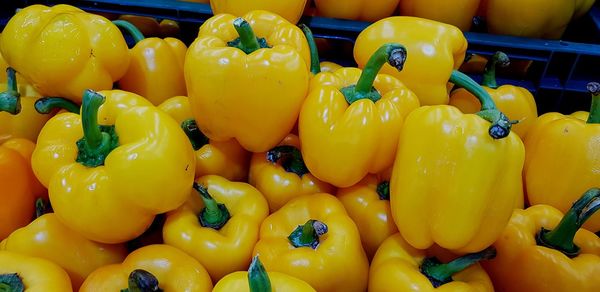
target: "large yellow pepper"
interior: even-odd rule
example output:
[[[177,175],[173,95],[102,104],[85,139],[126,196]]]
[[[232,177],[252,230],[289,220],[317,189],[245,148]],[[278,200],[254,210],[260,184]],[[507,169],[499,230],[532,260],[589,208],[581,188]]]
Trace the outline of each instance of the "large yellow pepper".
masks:
[[[26,226],[15,231],[8,237],[0,243],[0,250],[7,250],[13,252],[46,259],[55,263],[65,270],[68,274],[70,278],[74,289],[78,289],[88,275],[96,269],[105,265],[121,262],[128,253],[124,245],[110,245],[97,243],[86,239],[76,232],[68,228],[58,220],[55,214],[50,213],[41,216]]]
[[[138,95],[118,90],[97,93],[89,90],[84,93],[84,101],[81,115],[69,113],[60,114],[49,120],[42,130],[32,157],[32,165],[36,175],[44,186],[48,187],[50,200],[56,214],[64,224],[91,240],[107,243],[117,243],[130,240],[143,233],[152,222],[155,215],[172,210],[180,206],[189,195],[189,188],[194,179],[195,159],[193,150],[186,136],[174,120]]]
[[[413,17],[399,16],[383,19],[371,25],[361,32],[357,38],[354,50],[354,57],[359,66],[363,68],[373,53],[384,43],[396,42],[405,46],[409,55],[403,70],[399,71],[388,65],[384,65],[382,72],[396,77],[417,95],[422,105],[448,104],[448,80],[454,68],[458,69],[464,60],[467,47],[467,42],[461,31],[453,26],[430,20]]]
[[[334,0],[314,0],[317,10],[317,14],[321,16],[336,18],[373,22],[392,15],[395,11],[397,6],[398,6],[399,0],[377,0],[373,1],[361,0],[357,0],[347,1],[342,4],[338,1]]]
[[[255,0],[251,1],[243,0],[214,0],[210,2],[212,10],[215,15],[225,13],[240,16],[255,10],[265,10],[279,15],[292,23],[297,23],[303,13],[307,0],[288,0],[284,1],[278,0]]]
[[[318,291],[326,292],[339,291],[365,291],[367,286],[368,272],[368,260],[360,242],[360,236],[355,224],[347,215],[342,204],[334,196],[324,193],[318,193],[297,198],[291,201],[265,219],[260,229],[260,239],[254,249],[254,254],[260,257],[267,270],[285,273],[305,281]]]
[[[163,229],[163,239],[165,243],[176,247],[186,252],[199,261],[206,269],[215,283],[229,273],[245,269],[251,261],[253,248],[258,240],[260,224],[268,214],[268,204],[260,192],[249,184],[240,182],[232,182],[219,176],[209,175],[199,178],[194,185],[194,190],[187,202],[180,208],[168,214]]]
[[[521,174],[525,156],[523,143],[517,135],[510,132],[511,124],[507,117],[497,110],[493,101],[486,91],[466,75],[456,71],[452,74],[451,81],[459,86],[466,88],[482,101],[482,110],[476,114],[464,114],[454,107],[445,105],[425,106],[413,111],[406,120],[401,133],[391,181],[391,205],[393,218],[402,236],[413,246],[419,249],[427,249],[435,243],[447,249],[462,253],[480,251],[494,242],[506,226],[515,206],[522,207],[524,198]]]
[[[493,260],[483,264],[493,281],[496,291],[507,292],[529,292],[572,291],[585,292],[600,291],[600,238],[592,232],[580,228],[587,218],[600,208],[600,189],[596,188],[587,191],[572,207],[564,216],[559,210],[547,205],[536,205],[524,210],[515,209],[508,226],[494,244],[498,252],[498,256]]]
[[[195,178],[207,175],[218,175],[233,181],[245,181],[248,175],[249,164],[251,155],[234,139],[221,142],[210,140],[199,130],[192,113],[188,97],[184,96],[177,96],[166,100],[157,107],[171,116],[179,123],[189,139],[195,151],[196,163]]]
[[[565,116],[558,113],[547,113],[539,117],[525,140],[526,158],[523,174],[528,199],[531,204],[548,204],[566,213],[579,194],[590,188],[600,186],[600,83],[590,83],[587,88],[592,95],[592,104],[587,121],[573,116]],[[595,214],[583,227],[595,232],[600,231],[600,214]]]
[[[113,83],[125,75],[129,62],[129,54],[126,42],[117,27],[104,17],[87,13],[75,7],[67,5],[58,5],[51,7],[40,5],[31,5],[16,13],[7,24],[0,39],[0,50],[8,64],[18,72],[34,86],[39,93],[45,96],[58,96],[80,103],[82,92],[87,89],[99,90],[112,89]]]
[[[413,247],[404,240],[400,234],[396,233],[384,241],[378,250],[370,266],[369,291],[376,292],[411,291],[447,291],[451,292],[468,291],[495,291],[490,278],[479,264],[475,264],[478,260],[493,258],[496,254],[493,249],[487,249],[479,253],[471,254],[444,264],[435,256],[435,250],[420,250]]]
[[[537,108],[535,100],[533,96],[526,88],[510,85],[503,85],[498,87],[496,81],[496,65],[504,66],[508,66],[509,60],[507,55],[501,52],[496,52],[487,64],[485,68],[482,85],[485,90],[489,93],[500,111],[507,115],[510,119],[519,121],[517,124],[513,125],[512,130],[523,139],[534,122],[537,117]],[[457,107],[464,113],[476,113],[481,108],[481,104],[476,97],[463,88],[451,92],[449,104]]]
[[[455,0],[451,1],[445,0],[400,0],[399,8],[400,12],[400,15],[413,16],[429,19],[449,24],[456,26],[463,31],[469,31],[479,7],[480,0]]]
[[[252,11],[240,18],[227,14],[215,15],[201,26],[198,37],[190,47],[186,56],[184,69],[187,86],[193,113],[200,129],[210,140],[223,141],[235,138],[246,149],[253,152],[264,152],[277,145],[292,129],[296,121],[308,89],[309,68],[310,60],[308,45],[301,30],[277,15],[263,11]]]
[[[80,292],[111,291],[125,291],[129,292],[144,291],[186,291],[209,292],[213,286],[210,278],[204,267],[189,255],[178,249],[168,245],[157,244],[143,247],[130,253],[121,264],[115,264],[103,266],[90,274],[81,287]]]
[[[0,251],[0,291],[19,291],[36,292],[55,291],[68,292],[73,291],[69,277],[65,271],[55,264],[47,260],[43,259],[6,251]]]

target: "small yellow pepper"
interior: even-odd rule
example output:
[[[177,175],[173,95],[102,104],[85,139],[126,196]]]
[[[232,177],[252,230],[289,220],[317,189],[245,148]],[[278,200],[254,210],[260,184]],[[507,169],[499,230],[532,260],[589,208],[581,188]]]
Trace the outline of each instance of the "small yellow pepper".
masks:
[[[395,11],[396,7],[398,6],[399,0],[379,0],[373,1],[361,0],[347,1],[342,4],[338,1],[334,0],[314,0],[318,15],[328,17],[373,22],[392,15]]]
[[[265,10],[279,15],[292,23],[297,23],[303,13],[307,0],[287,0],[283,1],[279,0],[255,0],[251,1],[243,0],[212,0],[210,3],[212,10],[215,15],[225,13],[240,16],[255,10]]]
[[[47,260],[43,259],[6,251],[0,251],[0,291],[16,291],[39,292],[54,291],[69,292],[73,291],[69,277],[65,271],[55,264]]]

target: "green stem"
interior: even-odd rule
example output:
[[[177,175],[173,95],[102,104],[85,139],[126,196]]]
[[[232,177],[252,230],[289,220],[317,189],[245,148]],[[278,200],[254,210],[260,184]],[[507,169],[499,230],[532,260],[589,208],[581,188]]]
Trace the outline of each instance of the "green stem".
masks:
[[[364,68],[356,85],[352,85],[339,90],[343,93],[348,104],[352,104],[354,102],[361,99],[369,99],[375,102],[381,99],[381,95],[373,86],[374,81],[378,74],[381,68],[386,62],[399,71],[401,71],[406,60],[407,52],[405,47],[396,43],[388,43],[381,46],[370,58]]]
[[[252,28],[248,22],[244,18],[238,17],[233,22],[234,27],[238,33],[239,37],[239,48],[247,54],[249,54],[261,48],[258,40]]]
[[[0,274],[0,292],[23,292],[25,289],[24,284],[18,274],[14,273],[12,274]]]
[[[131,35],[134,40],[136,44],[145,39],[144,35],[143,34],[136,26],[129,22],[124,20],[114,20],[113,23],[114,24],[118,27],[122,29]]]
[[[181,127],[191,143],[195,152],[201,148],[205,145],[209,143],[209,140],[203,133],[199,128],[195,120],[193,119],[188,119],[182,122]]]
[[[297,248],[302,247],[309,247],[315,250],[318,246],[320,237],[328,232],[328,228],[326,224],[320,221],[316,220],[310,219],[303,225],[299,225],[288,237],[288,239],[293,246]]]
[[[20,113],[21,109],[20,95],[18,91],[16,76],[16,72],[13,68],[9,67],[6,69],[7,79],[7,88],[5,92],[0,93],[0,112],[7,112],[13,115],[16,115]]]
[[[296,147],[287,145],[277,146],[267,152],[266,157],[269,162],[274,163],[280,162],[282,166],[287,172],[291,172],[296,174],[300,177],[309,172],[303,160],[300,150]]]
[[[80,106],[70,100],[64,98],[58,97],[44,97],[39,99],[35,102],[34,107],[37,112],[41,114],[49,114],[56,109],[64,109],[69,112],[79,114],[80,112]]]
[[[423,274],[431,281],[432,285],[436,288],[445,284],[453,281],[452,276],[457,273],[482,260],[486,260],[494,258],[496,255],[496,251],[492,246],[480,252],[469,254],[458,258],[446,264],[441,263],[437,258],[426,258],[421,265],[420,269],[422,274]]]
[[[147,271],[140,269],[136,269],[129,274],[128,281],[128,288],[120,290],[123,292],[160,292],[164,291],[159,287],[158,279],[154,275]]]
[[[589,116],[587,122],[589,124],[600,124],[600,83],[594,82],[592,82],[587,85],[588,92],[592,95],[592,104],[590,109]]]
[[[390,200],[390,190],[389,181],[383,181],[378,184],[376,190],[380,200]]]
[[[35,218],[38,218],[45,214],[50,213],[52,212],[52,208],[49,201],[47,201],[41,198],[38,198],[35,203]]]
[[[319,58],[318,49],[314,38],[312,32],[309,27],[304,24],[297,25],[301,28],[305,35],[307,40],[310,51],[311,62],[311,66],[310,69],[312,74],[315,75],[321,72],[320,62]]]
[[[200,195],[203,201],[205,206],[198,215],[198,219],[200,223],[203,227],[212,228],[218,230],[222,228],[228,221],[231,217],[229,212],[225,205],[219,203],[209,194],[207,189],[194,181],[193,187]]]
[[[501,67],[507,67],[510,63],[510,59],[505,53],[501,52],[496,52],[492,57],[492,58],[487,64],[484,71],[482,85],[490,88],[495,89],[498,87],[496,79],[496,67],[497,65]]]
[[[580,249],[573,241],[576,233],[590,216],[592,216],[600,207],[600,188],[592,188],[585,192],[580,199],[576,201],[568,212],[564,216],[557,226],[551,231],[543,228],[537,235],[537,241],[539,245],[558,250],[570,257],[576,257],[579,253]]]
[[[259,259],[258,255],[253,257],[253,258],[248,271],[248,277],[250,292],[271,292],[272,290],[271,283],[268,275],[264,267]]]

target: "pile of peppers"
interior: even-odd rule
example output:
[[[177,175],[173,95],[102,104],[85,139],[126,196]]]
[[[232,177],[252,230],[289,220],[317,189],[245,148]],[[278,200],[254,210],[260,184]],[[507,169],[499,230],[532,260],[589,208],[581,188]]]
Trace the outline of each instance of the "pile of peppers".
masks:
[[[468,44],[461,30],[470,24],[467,18],[444,18],[454,10],[444,8],[431,15],[425,6],[444,1],[384,1],[351,3],[342,9],[332,1],[314,0],[319,15],[375,21],[359,34],[354,49],[356,69],[320,61],[317,43],[308,26],[296,23],[309,4],[305,1],[258,1],[255,7],[243,1],[210,1],[216,14],[199,27],[197,38],[190,44],[147,27],[132,15],[113,20],[66,5],[31,5],[14,14],[0,36],[0,68],[7,73],[0,77],[0,184],[0,291],[396,291],[600,291],[600,83],[588,83],[591,109],[567,115],[552,112],[539,115],[533,95],[522,87],[496,84],[496,67],[507,67],[511,59],[501,51],[489,57],[481,85],[460,71]],[[590,7],[588,1],[574,1],[570,8],[552,7],[571,17]],[[505,1],[483,1],[491,29],[495,25],[489,11],[500,14]],[[562,26],[544,25],[544,37],[555,37]],[[409,16],[390,16],[399,4],[401,11],[447,22]],[[475,14],[481,1],[458,1]],[[126,36],[135,42],[128,48]]]

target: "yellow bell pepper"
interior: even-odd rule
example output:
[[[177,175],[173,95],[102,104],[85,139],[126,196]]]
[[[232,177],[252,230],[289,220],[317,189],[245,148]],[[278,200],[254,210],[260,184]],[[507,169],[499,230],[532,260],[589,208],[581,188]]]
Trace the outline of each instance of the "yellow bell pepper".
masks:
[[[469,31],[480,4],[480,0],[461,0],[457,1],[437,0],[400,0],[399,8],[400,12],[400,15],[410,16],[414,16],[433,20],[449,24],[456,26],[463,31]]]
[[[310,60],[308,45],[301,30],[277,15],[263,11],[252,11],[240,18],[227,14],[215,15],[201,26],[198,37],[190,47],[186,56],[184,69],[187,87],[194,116],[201,131],[211,140],[222,141],[234,138],[246,149],[253,152],[265,152],[277,145],[292,129],[296,121],[308,89],[309,68]]]
[[[251,155],[234,139],[221,142],[210,140],[199,130],[192,113],[188,97],[184,96],[176,96],[165,101],[161,104],[158,107],[176,120],[182,127],[189,139],[195,151],[196,163],[195,178],[207,175],[218,175],[233,181],[246,181],[248,174],[249,164]]]
[[[507,117],[498,110],[487,92],[466,75],[456,71],[451,76],[451,82],[467,89],[481,100],[482,110],[476,114],[464,114],[454,107],[446,105],[427,106],[414,110],[406,120],[402,129],[390,185],[392,216],[402,236],[415,248],[426,249],[435,243],[446,249],[462,253],[480,251],[493,243],[502,232],[516,206],[522,207],[524,198],[521,174],[525,156],[523,143],[517,135],[510,132],[511,124]]]
[[[213,292],[229,292],[233,291],[240,292],[262,292],[266,291],[271,292],[310,292],[315,291],[309,284],[297,278],[278,272],[271,272],[267,273],[257,256],[254,256],[247,272],[235,272],[226,276],[216,283]]]
[[[0,39],[0,50],[8,64],[32,84],[39,93],[45,96],[54,96],[63,97],[81,104],[82,92],[87,89],[99,90],[112,89],[113,83],[125,75],[129,62],[129,55],[127,45],[118,28],[105,18],[101,16],[87,13],[75,7],[63,4],[50,7],[39,5],[31,5],[17,12],[8,22]]]
[[[127,292],[146,291],[186,291],[209,292],[213,286],[209,276],[204,267],[189,255],[178,249],[168,245],[158,244],[143,247],[130,253],[121,264],[107,265],[97,269],[88,276],[79,291],[83,292],[102,291],[123,291]]]
[[[215,283],[227,274],[245,269],[251,261],[252,255],[252,250],[258,239],[260,225],[268,213],[268,205],[261,193],[249,184],[240,182],[232,182],[219,176],[210,175],[199,178],[194,185],[194,190],[187,202],[180,208],[168,214],[163,230],[163,239],[165,243],[176,247],[186,252],[199,261],[206,269]]]
[[[180,27],[178,22],[173,20],[167,19],[162,19],[159,25],[160,29],[160,36],[164,38],[171,37],[175,37],[179,35],[180,33]]]
[[[6,250],[22,254],[46,259],[58,265],[66,271],[70,277],[73,288],[77,290],[89,274],[101,266],[121,262],[128,253],[124,245],[110,245],[97,243],[86,239],[60,222],[55,214],[50,213],[41,216],[26,226],[15,231],[8,237],[0,243],[0,250]]]
[[[375,1],[359,0],[350,1],[346,2],[342,5],[339,1],[333,0],[314,0],[317,10],[317,15],[328,17],[373,22],[392,15],[395,11],[397,6],[398,6],[399,0],[377,0]]]
[[[590,83],[587,88],[592,95],[592,104],[587,121],[573,116],[564,116],[558,113],[547,113],[539,117],[525,140],[526,158],[523,173],[528,200],[532,204],[548,204],[566,213],[579,194],[590,188],[599,186],[600,178],[600,119],[600,83]],[[595,214],[583,227],[595,232],[600,231],[600,214]]]
[[[13,138],[0,143],[0,145],[5,148],[11,149],[17,152],[24,160],[23,164],[26,165],[28,175],[23,177],[29,180],[29,184],[31,192],[35,198],[41,198],[47,200],[48,198],[47,189],[42,185],[33,172],[31,165],[31,157],[36,145],[32,141],[22,138]]]
[[[66,292],[73,291],[68,274],[57,265],[47,260],[43,259],[6,251],[0,251],[0,291],[21,291],[34,292],[57,291]]]
[[[600,208],[600,189],[596,188],[586,191],[582,197],[574,203],[572,207],[564,216],[559,210],[547,205],[536,205],[524,210],[515,209],[508,226],[494,244],[498,252],[498,256],[493,260],[483,263],[491,278],[497,291],[508,291],[512,292],[573,291],[585,292],[600,291],[600,238],[592,232],[580,228],[583,223],[592,214]]]
[[[449,291],[454,292],[465,291],[494,291],[491,280],[481,266],[475,262],[485,259],[493,258],[496,254],[495,250],[487,249],[481,252],[464,256],[445,264],[433,255],[435,251],[417,249],[408,244],[398,232],[383,242],[371,264],[368,291],[376,292],[395,291]]]
[[[48,187],[50,200],[56,214],[64,224],[91,240],[106,243],[118,243],[130,240],[143,233],[152,222],[155,215],[175,209],[185,201],[189,194],[189,186],[193,183],[195,159],[193,150],[186,136],[174,120],[138,95],[118,90],[97,93],[89,90],[84,93],[84,100],[81,116],[70,113],[59,114],[48,121],[42,130],[32,157],[32,165],[34,172],[43,185]]]
[[[255,0],[251,1],[243,0],[212,0],[210,3],[212,10],[215,15],[225,13],[240,16],[255,10],[264,10],[278,15],[284,18],[291,23],[297,23],[303,13],[307,0],[288,0],[284,1],[276,0]]]
[[[382,45],[389,42],[396,42],[405,46],[409,55],[403,70],[399,71],[388,65],[384,65],[382,72],[396,77],[417,95],[422,105],[448,104],[448,80],[454,69],[458,69],[464,60],[467,47],[467,42],[461,31],[453,26],[430,20],[413,17],[399,16],[383,19],[371,25],[361,32],[357,38],[354,48],[354,57],[359,66],[363,68],[373,53]]]
[[[187,47],[183,42],[175,38],[144,38],[143,34],[132,24],[122,20],[113,21],[113,23],[129,32],[133,37],[136,43],[130,51],[131,60],[127,71],[123,77],[119,80],[119,85],[120,89],[138,94],[146,98],[155,105],[158,105],[167,99],[174,96],[183,95],[187,94],[183,72],[183,66]]]
[[[526,89],[518,86],[508,85],[497,86],[495,74],[496,70],[496,65],[504,66],[508,66],[509,60],[507,55],[501,52],[497,52],[487,64],[483,78],[482,86],[487,91],[494,101],[500,111],[507,115],[510,119],[517,120],[517,124],[513,125],[512,130],[523,139],[534,122],[537,117],[537,108],[535,100],[532,94]],[[464,113],[475,113],[481,108],[481,104],[476,97],[463,88],[451,92],[449,104],[455,106]]]
[[[347,215],[342,204],[334,196],[324,193],[318,193],[297,198],[291,201],[265,219],[260,230],[260,239],[254,249],[254,254],[260,257],[267,270],[284,273],[302,280],[309,284],[316,290],[321,292],[340,291],[366,291],[368,275],[368,260],[360,242],[360,236],[355,224]]]
[[[308,170],[319,179],[339,187],[348,187],[357,183],[369,173],[377,173],[389,168],[392,164],[405,113],[413,109],[403,109],[406,105],[418,100],[413,93],[394,77],[384,74],[376,74],[385,62],[393,63],[400,71],[406,58],[406,49],[398,44],[386,44],[373,54],[371,60],[363,72],[356,68],[342,68],[333,73],[323,72],[316,75],[311,82],[311,89],[301,110],[298,127],[302,147],[301,151]]]
[[[331,193],[335,190],[332,186],[317,179],[309,172],[304,163],[300,150],[300,140],[296,135],[290,134],[277,146],[267,152],[253,154],[250,165],[249,178],[249,183],[257,188],[263,195],[266,199],[269,205],[270,213],[279,209],[289,201],[296,197],[322,192]]]

